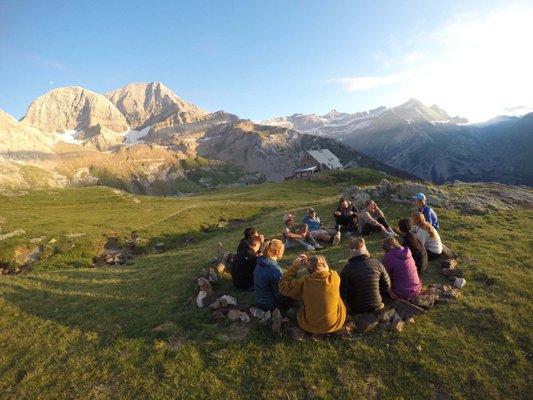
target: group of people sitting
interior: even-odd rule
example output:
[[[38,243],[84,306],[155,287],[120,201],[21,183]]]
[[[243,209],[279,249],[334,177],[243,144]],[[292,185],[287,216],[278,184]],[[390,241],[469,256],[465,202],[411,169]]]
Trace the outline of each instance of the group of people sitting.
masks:
[[[441,257],[450,258],[455,255],[442,244],[438,231],[439,223],[436,213],[427,205],[425,194],[419,193],[415,197],[416,208],[410,219],[401,219],[394,231],[390,226],[375,201],[370,200],[365,203],[365,207],[360,213],[348,199],[342,197],[334,214],[336,225],[334,229],[324,228],[314,208],[309,208],[302,224],[295,224],[293,215],[288,214],[283,217],[284,226],[282,234],[283,240],[275,239],[268,241],[253,228],[247,228],[239,245],[232,267],[232,277],[236,289],[254,292],[256,304],[265,311],[277,308],[283,311],[302,303],[297,315],[299,326],[308,333],[319,335],[337,331],[343,327],[347,312],[362,313],[377,311],[384,307],[383,296],[409,301],[420,294],[423,285],[419,274],[428,268],[428,261]],[[339,244],[342,231],[351,237],[348,243],[352,256],[339,274],[330,268],[325,257],[318,255],[307,256],[301,253],[284,274],[278,264],[283,257],[286,248],[301,246],[310,251],[323,248],[317,241],[330,241],[334,246]],[[384,236],[382,247],[385,253],[381,262],[370,255],[362,236],[378,232]],[[306,270],[308,274],[300,274],[299,270]]]

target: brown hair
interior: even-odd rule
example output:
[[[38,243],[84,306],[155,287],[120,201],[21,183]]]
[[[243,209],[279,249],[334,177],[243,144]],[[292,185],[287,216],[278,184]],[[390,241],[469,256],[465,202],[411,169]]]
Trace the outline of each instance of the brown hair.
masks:
[[[392,250],[392,249],[396,248],[400,248],[402,247],[399,243],[396,238],[392,237],[388,237],[383,240],[382,249],[386,251]]]
[[[256,234],[251,236],[248,239],[249,242],[252,247],[258,244],[259,243],[261,243],[261,239],[259,235]]]
[[[436,232],[432,225],[426,221],[426,220],[423,213],[419,212],[414,212],[412,215],[413,220],[414,224],[427,231],[432,239],[435,239],[437,236]]]
[[[358,250],[362,249],[365,245],[365,240],[362,238],[353,238],[349,240],[349,245],[350,249],[354,250]]]
[[[344,196],[343,196],[339,199],[338,206],[339,208],[343,208],[341,206],[344,201],[348,202],[349,205],[350,203],[350,202],[349,198],[348,198]]]
[[[373,203],[374,203],[374,200],[371,199],[367,199],[364,204],[365,206],[366,207],[367,207]]]
[[[317,256],[313,256],[309,257],[307,265],[307,269],[309,274],[311,274],[322,268],[329,269],[329,266],[324,256],[319,255]]]
[[[285,250],[285,247],[282,241],[278,239],[272,239],[266,246],[265,254],[267,258],[270,258],[278,260],[282,257]]]

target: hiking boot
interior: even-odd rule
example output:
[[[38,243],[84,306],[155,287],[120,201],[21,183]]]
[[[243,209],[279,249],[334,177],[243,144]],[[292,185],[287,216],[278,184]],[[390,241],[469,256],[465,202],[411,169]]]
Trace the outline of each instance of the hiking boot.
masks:
[[[336,231],[338,232],[333,236],[332,245],[333,246],[338,246],[340,242],[341,238],[341,233],[340,231]]]
[[[307,251],[315,251],[315,247],[310,245],[307,245],[306,248]]]

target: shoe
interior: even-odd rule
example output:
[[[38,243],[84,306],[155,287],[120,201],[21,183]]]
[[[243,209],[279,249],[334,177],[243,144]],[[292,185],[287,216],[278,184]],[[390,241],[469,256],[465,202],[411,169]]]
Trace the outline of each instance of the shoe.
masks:
[[[332,246],[334,246],[334,247],[339,245],[341,238],[341,234],[339,230],[334,236],[332,242]]]
[[[315,247],[309,245],[309,246],[306,247],[306,250],[309,251],[315,251]]]
[[[318,244],[313,247],[317,250],[319,250],[324,249],[322,248],[324,247],[319,244]]]

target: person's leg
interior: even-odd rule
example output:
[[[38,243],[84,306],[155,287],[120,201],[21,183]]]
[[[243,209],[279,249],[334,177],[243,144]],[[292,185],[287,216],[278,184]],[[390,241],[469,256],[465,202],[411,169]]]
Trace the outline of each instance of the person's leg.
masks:
[[[327,230],[322,229],[318,229],[320,230],[310,231],[311,236],[316,240],[326,241],[330,241],[331,239],[330,235]]]
[[[391,229],[388,223],[384,217],[378,217],[376,220],[384,226],[387,231],[390,231]]]
[[[442,252],[440,256],[445,259],[453,259],[457,258],[457,254],[454,252],[449,248],[443,244],[442,247]]]
[[[377,228],[373,225],[369,224],[364,224],[361,230],[361,235],[365,236],[375,232]]]
[[[299,247],[299,246],[303,247],[307,250],[310,251],[314,250],[314,246],[311,245],[307,243],[306,242],[304,239],[299,239],[297,240],[292,240],[290,241],[294,244],[293,245],[292,247]],[[316,244],[316,241],[315,242]]]
[[[305,238],[305,242],[307,242],[306,244],[308,243],[315,248],[319,249],[323,248],[322,247],[315,239],[310,233],[308,233]]]

